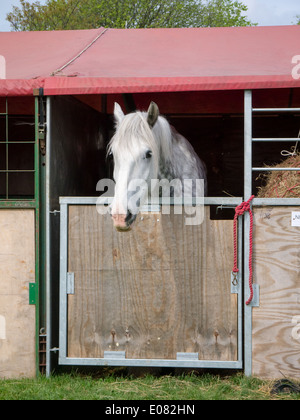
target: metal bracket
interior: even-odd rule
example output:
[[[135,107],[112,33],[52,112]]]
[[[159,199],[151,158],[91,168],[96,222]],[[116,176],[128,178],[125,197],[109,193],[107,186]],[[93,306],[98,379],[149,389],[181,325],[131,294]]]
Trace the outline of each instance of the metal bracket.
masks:
[[[257,284],[253,284],[253,298],[249,305],[247,306],[254,307],[259,307],[260,305],[260,286]]]
[[[125,351],[104,351],[104,359],[125,359],[126,356]]]
[[[178,352],[176,355],[176,360],[184,361],[185,360],[199,360],[199,353],[194,353],[182,352]]]
[[[29,283],[29,304],[31,305],[35,305],[36,303],[36,283]]]
[[[75,293],[75,288],[74,273],[72,272],[68,272],[67,275],[67,294],[70,294],[74,295]]]

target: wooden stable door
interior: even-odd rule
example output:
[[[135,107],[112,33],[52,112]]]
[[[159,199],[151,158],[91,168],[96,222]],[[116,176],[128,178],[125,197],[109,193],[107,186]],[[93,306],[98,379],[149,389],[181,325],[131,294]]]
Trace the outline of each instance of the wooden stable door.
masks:
[[[236,361],[238,356],[238,330],[237,295],[231,293],[231,273],[233,257],[233,247],[232,220],[210,220],[209,207],[205,207],[204,222],[198,226],[186,226],[186,215],[153,213],[139,214],[130,232],[122,233],[116,232],[109,215],[99,215],[93,205],[69,205],[68,210],[68,272],[74,274],[74,289],[67,299],[67,358],[103,358],[105,351],[124,351],[127,359],[176,359],[177,352],[198,353],[199,360]]]

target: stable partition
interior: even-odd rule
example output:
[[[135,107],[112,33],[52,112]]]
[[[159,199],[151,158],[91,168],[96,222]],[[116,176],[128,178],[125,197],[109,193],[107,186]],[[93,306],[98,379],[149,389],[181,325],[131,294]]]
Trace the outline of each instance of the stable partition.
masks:
[[[254,280],[260,287],[260,306],[253,309],[253,374],[260,377],[271,378],[285,377],[300,378],[300,277],[300,228],[295,217],[300,215],[300,207],[276,207],[265,206],[254,208]]]
[[[33,210],[0,209],[0,229],[1,233],[0,250],[0,378],[34,377],[36,373],[36,324],[35,293],[36,280],[35,275],[35,214]]]

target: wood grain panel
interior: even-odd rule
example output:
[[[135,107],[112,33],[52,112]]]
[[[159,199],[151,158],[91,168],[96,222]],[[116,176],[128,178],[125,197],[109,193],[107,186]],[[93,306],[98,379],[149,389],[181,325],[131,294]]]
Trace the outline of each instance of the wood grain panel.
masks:
[[[35,283],[35,250],[34,241],[35,237],[34,216],[34,210],[0,210],[0,324],[0,378],[31,377],[36,375],[35,356],[35,306],[29,306],[29,283]]]
[[[207,208],[204,223],[199,226],[185,226],[185,215],[139,214],[131,232],[121,233],[115,231],[109,216],[99,216],[94,206],[69,206],[69,271],[75,273],[75,294],[68,297],[68,357],[103,357],[104,351],[125,350],[127,358],[174,359],[177,352],[199,352],[199,359],[216,360],[237,360],[237,308],[236,295],[230,295],[230,276],[232,261],[232,221],[210,221]]]
[[[300,322],[300,227],[291,227],[291,212],[297,210],[293,207],[264,207],[255,210],[254,217],[254,281],[260,285],[260,307],[253,310],[253,373],[258,376],[269,378],[279,378],[286,377],[300,378],[300,337],[296,334],[297,326]]]

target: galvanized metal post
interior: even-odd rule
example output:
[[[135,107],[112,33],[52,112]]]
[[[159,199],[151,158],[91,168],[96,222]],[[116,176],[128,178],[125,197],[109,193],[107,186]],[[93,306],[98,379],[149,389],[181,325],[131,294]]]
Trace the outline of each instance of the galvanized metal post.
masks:
[[[38,97],[35,97],[35,135],[34,158],[34,167],[35,171],[34,178],[34,188],[35,210],[35,273],[36,295],[36,367],[37,377],[39,374],[39,343],[40,321],[39,315],[40,313],[40,301],[39,297],[40,291],[40,172],[39,174],[40,167],[39,144],[39,110]]]
[[[52,322],[51,299],[52,293],[51,288],[50,245],[51,241],[50,234],[50,168],[51,146],[51,101],[50,97],[47,97],[46,116],[47,129],[46,134],[46,143],[47,147],[46,160],[46,169],[45,192],[45,203],[46,221],[45,219],[46,227],[46,331],[47,335],[46,352],[46,376],[49,377],[51,373],[52,367],[51,358],[52,336]]]
[[[244,95],[244,200],[248,200],[252,194],[252,90],[245,90]],[[244,304],[244,371],[246,376],[251,376],[252,372],[252,305],[248,306]],[[245,296],[249,296],[250,291],[248,283],[249,273],[249,241],[250,219],[249,211],[244,214],[244,290]]]

